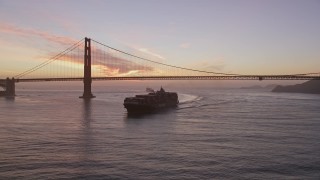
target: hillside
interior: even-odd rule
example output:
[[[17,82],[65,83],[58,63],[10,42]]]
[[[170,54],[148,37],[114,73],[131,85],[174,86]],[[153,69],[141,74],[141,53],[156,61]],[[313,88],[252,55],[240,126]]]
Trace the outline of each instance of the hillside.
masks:
[[[272,91],[273,92],[286,92],[301,93],[305,93],[320,94],[320,80],[312,80],[305,82],[305,83],[293,85],[285,86],[281,86],[279,85],[275,87]]]

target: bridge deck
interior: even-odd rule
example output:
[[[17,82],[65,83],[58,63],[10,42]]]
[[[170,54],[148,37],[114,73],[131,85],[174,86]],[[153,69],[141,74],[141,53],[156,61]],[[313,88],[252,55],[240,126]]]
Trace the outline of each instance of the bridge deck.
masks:
[[[256,75],[248,75],[244,76],[145,76],[137,77],[139,76],[123,77],[92,77],[92,80],[320,80],[320,76],[305,76],[283,75],[260,75],[262,76]],[[31,78],[19,79],[15,79],[16,82],[33,82],[54,81],[83,81],[84,78],[79,77],[77,78]],[[4,80],[0,80],[1,81],[6,81]]]

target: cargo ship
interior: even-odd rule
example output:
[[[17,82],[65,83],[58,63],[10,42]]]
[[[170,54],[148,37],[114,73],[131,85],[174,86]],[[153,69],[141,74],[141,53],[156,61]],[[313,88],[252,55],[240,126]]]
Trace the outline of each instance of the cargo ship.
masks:
[[[127,110],[127,112],[131,114],[138,113],[147,113],[154,112],[158,110],[164,109],[177,106],[179,102],[178,98],[178,94],[175,92],[167,92],[161,87],[160,91],[155,91],[149,88],[148,87],[146,91],[150,93],[142,95],[137,95],[134,97],[129,97],[125,98],[124,102],[124,106]]]

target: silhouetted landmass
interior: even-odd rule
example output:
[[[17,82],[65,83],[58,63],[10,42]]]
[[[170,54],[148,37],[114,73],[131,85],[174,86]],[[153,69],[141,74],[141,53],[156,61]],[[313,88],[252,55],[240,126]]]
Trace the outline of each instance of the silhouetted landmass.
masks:
[[[320,94],[320,80],[312,80],[305,82],[305,83],[293,85],[284,86],[280,86],[280,85],[275,87],[272,91],[273,92],[286,92],[301,93],[305,93]]]

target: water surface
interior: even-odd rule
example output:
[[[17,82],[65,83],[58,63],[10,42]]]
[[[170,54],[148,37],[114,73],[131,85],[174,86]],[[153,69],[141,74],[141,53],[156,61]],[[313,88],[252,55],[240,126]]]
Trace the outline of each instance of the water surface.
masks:
[[[320,179],[320,95],[277,93],[273,93],[262,90],[252,90],[222,89],[218,90],[201,88],[193,89],[177,89],[181,103],[177,108],[159,113],[136,117],[128,117],[122,104],[125,97],[143,93],[144,87],[133,89],[110,87],[93,93],[98,97],[88,102],[78,98],[82,91],[32,90],[27,89],[18,91],[18,96],[14,99],[0,98],[0,179],[157,179]]]

